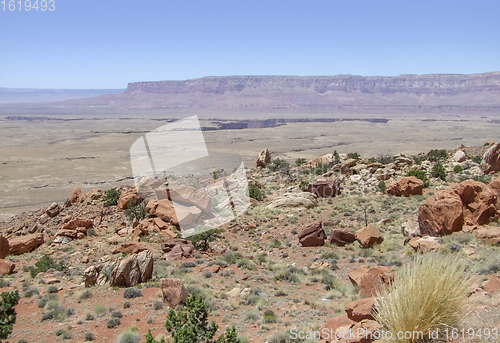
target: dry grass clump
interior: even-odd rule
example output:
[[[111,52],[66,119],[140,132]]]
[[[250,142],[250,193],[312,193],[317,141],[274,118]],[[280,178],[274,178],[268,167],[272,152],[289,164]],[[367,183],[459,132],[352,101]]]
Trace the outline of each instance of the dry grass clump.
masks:
[[[402,267],[390,289],[390,293],[376,297],[375,302],[376,310],[375,319],[392,333],[393,342],[418,342],[422,340],[416,334],[408,339],[404,338],[404,333],[422,332],[424,340],[429,337],[429,333],[438,330],[443,336],[446,328],[455,327],[460,323],[461,310],[467,298],[467,293],[471,286],[472,275],[466,267],[467,261],[455,255],[446,255],[435,253],[430,253],[416,258],[413,264]],[[401,338],[397,337],[398,332],[402,332]]]

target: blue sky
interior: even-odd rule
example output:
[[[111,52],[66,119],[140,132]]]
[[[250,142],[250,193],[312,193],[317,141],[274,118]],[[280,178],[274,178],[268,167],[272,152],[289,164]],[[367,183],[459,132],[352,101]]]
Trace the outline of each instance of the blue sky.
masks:
[[[311,1],[234,0],[230,1],[82,0],[55,0],[55,11],[4,11],[0,2],[0,87],[33,88],[125,88],[130,81],[178,80],[218,75],[335,75],[339,74],[372,75],[422,74],[433,73],[477,73],[500,70],[500,1],[379,0]]]

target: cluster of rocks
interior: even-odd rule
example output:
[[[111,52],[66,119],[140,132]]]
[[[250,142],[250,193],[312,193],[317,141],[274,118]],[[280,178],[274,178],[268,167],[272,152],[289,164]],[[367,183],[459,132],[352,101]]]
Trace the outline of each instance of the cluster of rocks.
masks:
[[[371,224],[361,229],[357,230],[355,234],[347,230],[337,229],[332,229],[328,240],[324,230],[322,221],[316,221],[303,228],[298,235],[298,241],[294,242],[304,247],[323,246],[326,242],[340,246],[344,246],[357,240],[362,248],[369,248],[375,245],[383,242],[383,237],[381,232],[375,225]]]
[[[361,299],[353,301],[347,304],[345,308],[345,313],[341,314],[330,319],[320,328],[321,338],[330,342],[336,341],[354,343],[370,342],[369,337],[376,331],[382,329],[381,325],[375,321],[373,315],[375,311],[375,301],[373,297],[391,285],[394,280],[394,272],[390,269],[386,267],[378,267],[368,268],[361,265],[358,269],[350,271],[348,275],[350,280],[354,285],[359,287],[359,290]],[[341,339],[337,341],[336,337]]]
[[[118,257],[114,258],[109,255],[102,257],[96,265],[89,266],[84,272],[85,278],[85,286],[88,287],[96,285],[104,285],[108,283],[112,286],[130,287],[140,283],[148,281],[152,278],[153,268],[153,254],[148,250],[143,250],[139,247],[131,247],[130,251],[136,251],[124,257]]]

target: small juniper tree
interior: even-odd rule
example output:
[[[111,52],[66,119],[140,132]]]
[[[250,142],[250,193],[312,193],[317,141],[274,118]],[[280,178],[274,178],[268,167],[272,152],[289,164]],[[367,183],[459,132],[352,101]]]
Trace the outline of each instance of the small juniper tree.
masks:
[[[218,329],[218,325],[213,321],[208,324],[208,310],[205,305],[202,297],[194,294],[187,298],[185,307],[176,312],[171,308],[166,319],[165,327],[168,333],[172,334],[173,343],[241,343],[237,337],[235,327],[230,328],[216,340],[213,339]]]
[[[224,231],[220,229],[211,229],[213,230],[208,230],[188,237],[187,240],[190,240],[194,245],[195,249],[203,251],[205,251],[209,249],[209,243],[216,240],[216,239],[221,238],[220,233]]]
[[[104,207],[116,206],[121,193],[120,191],[115,188],[114,188],[107,190],[104,196]]]
[[[159,340],[161,341],[154,340],[154,339],[151,333],[151,330],[149,329],[147,334],[146,335],[146,342],[144,343],[165,343],[165,341],[163,337]]]
[[[138,220],[139,221],[145,218],[147,214],[145,210],[146,205],[146,201],[142,201],[139,204],[133,196],[130,200],[126,210],[124,210],[124,213],[131,222],[134,218]]]
[[[16,320],[16,313],[14,307],[17,305],[20,298],[18,290],[10,292],[3,292],[0,296],[1,296],[0,307],[0,343],[2,339],[6,339],[12,331],[14,324]]]

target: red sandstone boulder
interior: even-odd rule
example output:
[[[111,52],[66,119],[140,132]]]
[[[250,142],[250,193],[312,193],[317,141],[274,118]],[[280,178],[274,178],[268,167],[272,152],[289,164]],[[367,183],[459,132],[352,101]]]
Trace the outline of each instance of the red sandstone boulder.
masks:
[[[91,219],[81,218],[77,218],[72,220],[71,220],[62,226],[63,231],[64,230],[75,230],[80,227],[88,228],[92,228],[93,226],[93,222]]]
[[[453,190],[445,190],[425,200],[420,207],[418,218],[420,232],[422,235],[435,236],[441,236],[450,234],[461,230],[464,223],[464,219],[461,199],[457,192]]]
[[[377,292],[380,292],[389,286],[394,280],[395,273],[388,267],[379,266],[370,268],[361,278],[359,285],[359,292],[361,297],[364,298],[376,296]]]
[[[400,177],[397,181],[390,183],[386,186],[386,193],[390,195],[397,196],[403,196],[408,197],[412,195],[422,195],[423,190],[424,186],[424,182],[421,180],[413,176],[408,177]]]
[[[354,285],[359,287],[359,285],[363,276],[370,269],[365,266],[366,265],[361,265],[359,268],[352,270],[349,271],[348,276],[353,285]]]
[[[188,295],[187,291],[184,286],[182,281],[180,279],[170,278],[163,278],[162,281],[162,286],[163,302],[172,308],[176,308],[179,304],[183,304],[186,300]]]
[[[498,214],[496,206],[497,204],[497,195],[495,190],[481,182],[479,182],[472,180],[466,180],[459,184],[456,189],[461,199],[463,206],[463,214],[465,223],[470,226],[487,224],[498,219]]]
[[[153,200],[149,201],[145,209],[145,211],[153,216],[158,217],[175,225],[188,225],[194,222],[201,214],[201,210],[195,206],[186,207],[179,204],[174,205],[171,200],[166,199],[161,200]]]
[[[485,174],[495,173],[496,172],[500,172],[500,143],[495,143],[497,144],[494,144],[487,150],[483,156],[483,158],[480,166],[482,170]]]
[[[140,203],[143,199],[138,195],[137,190],[134,186],[133,188],[127,190],[121,193],[119,198],[117,202],[117,206],[118,210],[122,211],[128,208],[128,206],[132,198],[135,199],[136,204]]]
[[[308,185],[304,191],[312,193],[320,197],[324,198],[329,197],[333,197],[340,194],[339,182],[337,178],[318,178],[313,182]]]
[[[373,224],[370,224],[366,227],[358,230],[355,235],[356,241],[357,239],[362,248],[370,248],[375,244],[379,244],[383,242],[383,237],[379,229]]]
[[[44,238],[42,233],[36,233],[27,235],[16,237],[10,240],[9,241],[10,247],[9,254],[13,255],[17,255],[25,253],[31,251],[39,246],[44,243]]]
[[[15,268],[15,264],[12,262],[4,259],[0,259],[0,274],[3,275],[7,275],[12,274]]]
[[[333,229],[330,233],[329,240],[327,241],[331,244],[334,244],[341,247],[345,246],[346,244],[353,243],[356,239],[355,235],[352,233],[346,230],[337,229]]]
[[[485,291],[489,293],[490,294],[495,294],[500,293],[500,279],[496,278],[492,278],[485,282],[485,283],[483,287]]]
[[[82,193],[80,188],[79,187],[75,187],[72,191],[69,197],[68,202],[70,204],[76,203],[77,202],[81,202],[85,200],[85,195],[83,194]]]
[[[352,320],[358,322],[364,319],[374,320],[372,313],[374,305],[374,298],[366,298],[362,299],[356,300],[347,304],[345,310],[348,317]]]
[[[318,221],[311,224],[302,230],[302,231],[298,236],[300,244],[304,247],[317,246],[323,246],[326,238],[326,234],[322,228],[322,221]]]
[[[171,200],[177,204],[179,203],[188,205],[193,205],[197,207],[205,213],[210,213],[211,209],[211,197],[207,194],[190,186],[186,185],[181,185],[169,190],[170,192]]]
[[[10,247],[9,242],[6,238],[1,235],[0,236],[0,259],[5,259],[5,258],[9,253]]]
[[[350,326],[356,323],[356,322],[352,320],[348,317],[346,313],[337,316],[330,319],[320,328],[321,338],[324,339],[331,339],[335,337],[335,332],[339,329],[343,327]]]

